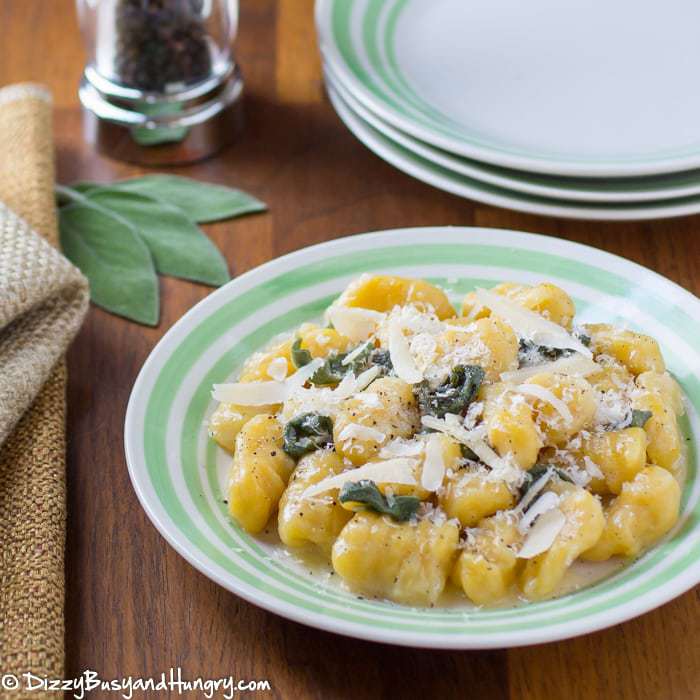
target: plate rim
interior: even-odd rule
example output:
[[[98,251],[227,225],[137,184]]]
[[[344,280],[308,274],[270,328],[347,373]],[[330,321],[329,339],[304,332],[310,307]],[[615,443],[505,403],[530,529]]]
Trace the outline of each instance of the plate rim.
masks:
[[[664,189],[616,190],[608,191],[601,189],[576,189],[573,185],[567,189],[553,185],[535,183],[520,179],[530,176],[551,178],[556,176],[517,171],[459,156],[442,150],[402,131],[368,109],[337,76],[331,60],[327,59],[323,61],[324,82],[337,91],[344,102],[360,119],[382,133],[387,138],[440,167],[453,171],[456,175],[471,178],[493,186],[521,193],[557,200],[595,204],[629,204],[661,202],[700,195],[700,170],[674,174],[681,175],[697,172],[697,181],[692,184],[672,185]],[[594,183],[599,180],[595,178],[584,178],[589,182]],[[670,178],[674,175],[662,175],[655,177]],[[641,181],[647,178],[634,178]],[[500,169],[504,172],[492,172]],[[560,179],[569,179],[561,175]]]
[[[683,198],[681,204],[674,200],[661,200],[656,207],[652,202],[606,204],[559,200],[522,193],[493,185],[453,172],[448,172],[446,168],[429,162],[395,143],[365,122],[347,105],[334,87],[326,84],[331,103],[338,116],[352,134],[369,150],[393,167],[424,183],[457,196],[490,205],[522,212],[559,218],[592,221],[635,221],[676,218],[700,213],[700,194]],[[497,190],[493,193],[485,192],[484,188]],[[386,141],[377,146],[377,141]],[[470,180],[472,184],[463,181]]]
[[[690,304],[700,319],[700,299],[673,281],[656,272],[623,257],[588,245],[539,234],[484,227],[427,226],[390,229],[346,236],[300,248],[249,270],[206,297],[185,313],[163,336],[149,354],[133,386],[127,407],[124,426],[124,444],[130,479],[141,505],[155,527],[172,547],[195,568],[221,586],[257,606],[302,624],[351,637],[418,648],[469,649],[482,649],[524,646],[574,637],[618,624],[656,608],[695,586],[700,580],[700,562],[692,569],[673,579],[673,585],[666,585],[663,595],[648,601],[641,596],[636,605],[628,603],[608,611],[606,620],[600,622],[595,615],[579,621],[558,623],[555,632],[536,634],[530,631],[517,631],[495,636],[492,640],[476,642],[472,639],[444,636],[421,640],[412,632],[363,627],[360,623],[327,619],[316,614],[311,617],[301,609],[281,600],[263,601],[248,591],[245,584],[218,575],[201,555],[182,545],[178,537],[151,502],[141,480],[146,477],[139,474],[138,425],[133,425],[137,403],[151,367],[155,366],[163,353],[167,359],[170,344],[176,343],[178,334],[200,315],[216,309],[218,300],[237,297],[236,288],[262,274],[283,271],[289,263],[304,256],[311,249],[322,249],[330,253],[347,245],[355,248],[358,240],[369,244],[382,240],[390,245],[404,245],[398,238],[407,234],[419,236],[431,231],[453,237],[453,242],[466,242],[470,233],[478,232],[484,235],[503,234],[502,248],[512,240],[520,243],[551,244],[562,253],[567,250],[594,258],[606,259],[616,266],[621,264],[662,284],[671,294],[663,296],[668,300],[679,298]],[[505,645],[499,639],[504,635],[511,637]],[[539,248],[529,246],[532,252],[542,252]]]
[[[346,62],[334,39],[331,16],[333,6],[342,1],[353,2],[357,0],[315,0],[315,21],[319,48],[322,54],[330,53],[338,70],[348,85],[352,85],[357,96],[365,106],[381,118],[393,124],[403,131],[438,148],[490,164],[542,174],[589,177],[628,177],[676,173],[700,167],[700,144],[695,154],[690,155],[644,160],[625,164],[619,161],[586,162],[521,155],[501,151],[497,148],[472,144],[442,135],[422,126],[373,94],[355,74]]]

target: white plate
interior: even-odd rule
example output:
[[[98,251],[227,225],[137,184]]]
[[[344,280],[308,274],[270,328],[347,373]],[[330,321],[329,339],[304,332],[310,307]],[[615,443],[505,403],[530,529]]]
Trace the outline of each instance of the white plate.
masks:
[[[666,279],[624,259],[560,239],[493,229],[433,227],[348,237],[307,248],[275,260],[234,279],[193,308],[161,339],[141,370],[130,397],[125,424],[125,448],[130,475],[138,497],[151,520],[173,547],[203,574],[252,603],[304,624],[351,636],[418,647],[487,648],[540,643],[602,629],[645,612],[686,591],[700,581],[700,485],[696,449],[700,403],[700,351],[698,347],[700,301]],[[216,406],[211,397],[211,383],[229,380],[251,352],[261,349],[279,332],[290,332],[302,322],[315,319],[352,278],[369,270],[431,279],[447,288],[454,301],[476,287],[506,280],[529,283],[546,278],[568,290],[576,302],[580,320],[626,324],[657,336],[670,369],[680,382],[688,401],[688,416],[681,425],[690,447],[688,478],[684,488],[680,520],[668,537],[625,569],[595,585],[556,599],[513,608],[485,609],[467,605],[418,609],[358,598],[334,583],[339,577],[315,578],[230,521],[224,501],[225,477],[230,460],[207,436],[207,419]],[[242,630],[242,634],[260,634],[260,630]]]
[[[508,169],[457,156],[419,140],[397,129],[368,110],[351,92],[348,86],[344,85],[329,63],[324,62],[324,73],[327,80],[356,115],[392,141],[421,157],[456,173],[499,187],[544,197],[574,201],[605,203],[657,201],[680,198],[700,194],[700,171],[689,171],[675,174],[634,178],[567,178]]]
[[[327,84],[328,93],[336,112],[352,133],[367,147],[393,166],[422,181],[441,189],[466,198],[497,206],[524,212],[563,218],[590,220],[644,220],[684,216],[700,212],[700,195],[656,203],[626,204],[598,204],[551,199],[517,192],[485,183],[454,172],[425,159],[394,142],[362,120],[343,100],[332,85]]]
[[[559,175],[592,176],[634,176],[675,172],[700,167],[700,92],[695,89],[700,56],[697,28],[700,24],[700,4],[693,0],[566,0],[469,0],[318,0],[316,13],[320,47],[363,103],[382,118],[414,136],[453,153],[502,166]]]

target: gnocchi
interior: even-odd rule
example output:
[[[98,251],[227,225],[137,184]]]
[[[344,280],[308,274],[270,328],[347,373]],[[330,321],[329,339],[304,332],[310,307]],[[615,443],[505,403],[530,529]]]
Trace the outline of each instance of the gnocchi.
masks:
[[[411,605],[430,605],[436,603],[445,586],[457,549],[460,528],[453,522],[449,521],[439,525],[426,518],[415,524],[393,522],[386,516],[367,512],[356,514],[341,532],[333,546],[332,559],[334,569],[356,589],[367,594],[387,597],[398,602]]]
[[[236,381],[214,386],[214,398],[220,401],[209,419],[209,435],[231,455],[226,498],[231,519],[250,534],[276,529],[279,545],[299,557],[323,557],[345,587],[353,592],[413,606],[434,606],[456,594],[476,605],[497,606],[550,598],[567,590],[578,562],[624,561],[652,547],[673,528],[679,517],[685,447],[677,418],[684,412],[681,390],[667,370],[658,344],[651,336],[601,323],[576,327],[573,299],[549,281],[530,285],[509,282],[465,295],[459,316],[445,292],[429,282],[386,274],[367,275],[351,282],[329,309],[330,326],[308,323],[249,358]]]

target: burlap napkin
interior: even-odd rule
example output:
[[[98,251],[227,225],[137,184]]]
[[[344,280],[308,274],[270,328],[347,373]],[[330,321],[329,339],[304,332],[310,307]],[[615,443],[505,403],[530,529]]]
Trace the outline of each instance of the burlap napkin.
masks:
[[[53,190],[54,178],[50,96],[44,88],[32,85],[18,85],[0,89],[0,554],[0,673],[21,674],[28,671],[44,677],[61,678],[63,673],[64,631],[65,449],[65,396],[66,374],[62,356],[80,326],[88,306],[88,282],[55,248],[58,244]]]

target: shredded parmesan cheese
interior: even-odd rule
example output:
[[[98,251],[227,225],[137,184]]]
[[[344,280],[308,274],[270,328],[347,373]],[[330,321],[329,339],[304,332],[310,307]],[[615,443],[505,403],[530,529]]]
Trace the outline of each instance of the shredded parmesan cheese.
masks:
[[[389,324],[389,351],[391,360],[395,371],[398,377],[410,384],[415,384],[423,380],[423,374],[419,371],[411,354],[407,340],[403,334],[401,326],[397,318],[392,318]]]
[[[416,485],[414,471],[417,464],[416,459],[398,458],[381,462],[372,462],[355,469],[348,470],[340,474],[329,477],[309,487],[302,493],[301,498],[308,498],[331,489],[340,488],[347,482],[358,482],[365,479],[374,481],[376,483],[387,483],[407,485]]]
[[[589,358],[593,357],[591,351],[562,327],[523,307],[506,298],[492,292],[480,288],[475,291],[480,303],[505,320],[513,329],[519,337],[529,339],[541,345],[562,349],[572,349]]]
[[[445,465],[441,438],[436,434],[432,434],[427,438],[421,480],[421,485],[427,490],[433,492],[437,490],[442,484],[445,473]]]
[[[519,393],[535,397],[551,405],[559,413],[566,423],[570,425],[573,421],[573,417],[566,403],[552,392],[544,387],[536,384],[521,384],[513,389]]]

